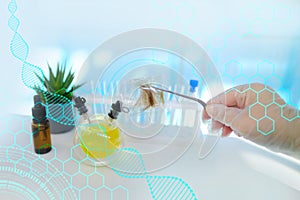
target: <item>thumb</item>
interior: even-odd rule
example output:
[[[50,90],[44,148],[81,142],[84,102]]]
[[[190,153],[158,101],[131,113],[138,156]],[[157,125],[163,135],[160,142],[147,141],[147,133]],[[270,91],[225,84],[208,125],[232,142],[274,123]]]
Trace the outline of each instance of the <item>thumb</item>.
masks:
[[[222,104],[210,104],[206,106],[206,111],[209,116],[214,120],[218,121],[227,126],[231,127],[232,123],[237,116],[238,116],[241,111],[240,109],[233,107],[228,107]]]

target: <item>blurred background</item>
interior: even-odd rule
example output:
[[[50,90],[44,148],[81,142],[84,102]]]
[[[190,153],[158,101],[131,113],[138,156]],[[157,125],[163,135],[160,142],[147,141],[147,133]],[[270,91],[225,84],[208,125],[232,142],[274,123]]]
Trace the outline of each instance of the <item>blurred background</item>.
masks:
[[[126,1],[120,0],[103,1],[99,0],[67,0],[61,1],[55,0],[49,1],[27,0],[25,1],[17,1],[18,7],[16,15],[21,21],[19,32],[29,45],[29,53],[28,62],[41,67],[47,75],[47,62],[53,65],[64,58],[68,58],[77,76],[84,61],[93,50],[106,40],[118,34],[135,29],[149,27],[173,30],[189,37],[204,48],[213,61],[222,77],[225,88],[251,82],[259,82],[264,83],[279,91],[286,101],[296,107],[300,106],[300,92],[298,88],[300,84],[300,1],[296,0],[288,0],[284,1],[276,0],[246,0],[242,1],[234,0],[223,1],[219,0],[187,0],[181,1],[161,0],[144,1],[130,0]],[[24,85],[21,79],[22,63],[15,59],[10,52],[9,47],[13,34],[7,24],[10,14],[7,8],[9,0],[0,1],[0,59],[1,63],[0,108],[9,112],[30,115],[32,104],[32,96],[36,93]]]

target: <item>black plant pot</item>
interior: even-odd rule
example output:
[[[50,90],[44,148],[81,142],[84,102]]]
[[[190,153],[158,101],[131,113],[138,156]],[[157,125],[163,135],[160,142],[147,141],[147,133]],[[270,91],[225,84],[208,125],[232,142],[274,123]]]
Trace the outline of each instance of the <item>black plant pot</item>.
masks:
[[[70,104],[49,104],[48,107],[48,114],[50,126],[50,132],[54,134],[67,132],[71,130],[75,127],[74,124],[74,113],[73,106]]]

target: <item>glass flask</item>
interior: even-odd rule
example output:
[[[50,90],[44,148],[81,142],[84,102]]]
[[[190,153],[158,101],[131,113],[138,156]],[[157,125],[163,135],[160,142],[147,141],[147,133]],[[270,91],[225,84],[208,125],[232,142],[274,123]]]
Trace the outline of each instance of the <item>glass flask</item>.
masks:
[[[120,131],[116,123],[117,116],[120,111],[118,109],[118,105],[120,108],[120,102],[112,105],[111,111],[106,115],[103,114],[89,115],[86,107],[85,106],[85,99],[77,96],[74,100],[77,108],[81,117],[80,118],[77,123],[73,141],[74,145],[74,149],[73,151],[78,160],[80,160],[89,165],[98,166],[104,166],[108,165],[108,161],[111,156],[121,147],[121,136]]]

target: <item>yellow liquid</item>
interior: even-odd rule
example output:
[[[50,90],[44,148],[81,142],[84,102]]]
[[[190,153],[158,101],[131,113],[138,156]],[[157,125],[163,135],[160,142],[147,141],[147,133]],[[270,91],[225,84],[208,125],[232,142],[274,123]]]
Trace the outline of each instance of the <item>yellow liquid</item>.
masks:
[[[119,130],[116,126],[113,130],[108,125],[104,125],[93,124],[84,127],[80,127],[79,137],[80,139],[80,145],[82,149],[86,155],[92,158],[105,158],[108,156],[112,155],[120,146],[120,141],[121,143]]]

